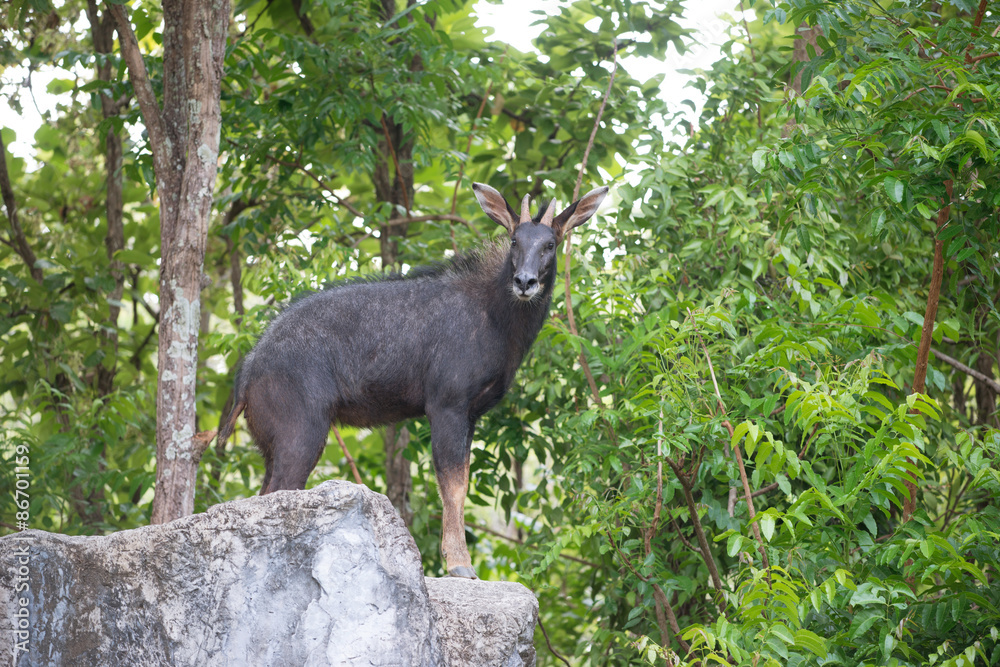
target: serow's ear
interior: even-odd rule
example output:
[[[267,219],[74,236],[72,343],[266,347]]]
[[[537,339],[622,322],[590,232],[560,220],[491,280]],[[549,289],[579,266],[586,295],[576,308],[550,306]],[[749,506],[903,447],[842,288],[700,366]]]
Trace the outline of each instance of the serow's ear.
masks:
[[[505,199],[496,189],[481,183],[473,183],[473,191],[480,205],[489,218],[506,229],[512,235],[519,222],[518,215],[509,205]]]
[[[591,218],[597,211],[609,191],[607,185],[593,190],[571,205],[552,220],[552,227],[556,234],[557,239],[560,243],[566,232],[582,224]]]

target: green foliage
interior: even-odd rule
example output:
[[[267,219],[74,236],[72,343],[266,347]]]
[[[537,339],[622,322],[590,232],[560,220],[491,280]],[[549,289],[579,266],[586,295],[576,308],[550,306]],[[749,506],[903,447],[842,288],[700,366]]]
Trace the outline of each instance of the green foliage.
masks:
[[[474,445],[468,537],[479,576],[523,581],[537,593],[548,639],[574,664],[875,665],[991,665],[1000,661],[1000,540],[997,391],[1000,216],[997,58],[999,17],[971,2],[819,3],[746,3],[760,18],[733,25],[724,58],[693,80],[708,99],[697,127],[674,115],[658,96],[658,80],[636,81],[621,62],[583,184],[614,181],[617,204],[573,235],[570,297],[578,329],[571,328],[560,280],[551,316],[503,403],[481,420]],[[222,168],[206,266],[198,402],[201,430],[215,429],[231,392],[232,371],[282,302],[336,280],[379,272],[385,223],[408,214],[375,196],[380,169],[397,178],[384,144],[389,122],[410,152],[414,189],[404,235],[396,236],[400,268],[442,259],[496,233],[467,192],[471,181],[489,182],[513,199],[527,193],[568,202],[610,71],[614,37],[626,54],[663,58],[669,43],[683,49],[679,3],[571,3],[547,17],[534,54],[483,41],[470,3],[433,2],[409,6],[386,22],[377,3],[304,3],[308,24],[287,3],[239,3],[226,61]],[[149,157],[134,108],[102,121],[96,91],[129,92],[128,81],[54,83],[66,102],[35,135],[35,164],[7,158],[22,225],[44,278],[36,281],[12,242],[0,245],[0,510],[7,529],[15,517],[16,455],[30,451],[30,525],[75,534],[130,528],[147,522],[153,477],[158,224]],[[125,287],[118,322],[109,323],[114,277],[105,249],[103,136],[109,129],[125,136]],[[428,574],[440,575],[440,512],[426,420],[410,422],[413,528]],[[196,509],[257,493],[263,465],[241,427],[227,451],[209,447],[201,465]],[[39,5],[19,4],[15,53],[1,57],[92,69],[96,61],[88,33],[53,33]],[[911,391],[936,241],[941,241],[944,269],[925,393]],[[345,428],[341,433],[368,486],[385,491],[383,433]],[[139,2],[129,9],[155,79],[159,76],[158,7]],[[309,482],[351,477],[347,461],[334,441]],[[812,27],[816,45],[792,51],[794,33]],[[902,521],[909,483],[917,487],[916,514]],[[741,454],[756,514],[751,520],[736,452]],[[666,143],[659,118],[686,135],[681,143]],[[98,389],[100,368],[116,370],[112,392]],[[70,26],[82,8],[72,1],[57,10]],[[558,664],[538,632],[539,664]],[[242,268],[239,311],[230,259]],[[596,381],[593,394],[580,353]]]

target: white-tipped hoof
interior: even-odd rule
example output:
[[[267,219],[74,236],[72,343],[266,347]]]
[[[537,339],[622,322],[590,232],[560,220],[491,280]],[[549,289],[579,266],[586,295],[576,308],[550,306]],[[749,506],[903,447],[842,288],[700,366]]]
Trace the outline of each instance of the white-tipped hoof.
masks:
[[[449,570],[449,576],[459,578],[474,579],[478,579],[478,578],[474,570],[468,566],[458,566]]]

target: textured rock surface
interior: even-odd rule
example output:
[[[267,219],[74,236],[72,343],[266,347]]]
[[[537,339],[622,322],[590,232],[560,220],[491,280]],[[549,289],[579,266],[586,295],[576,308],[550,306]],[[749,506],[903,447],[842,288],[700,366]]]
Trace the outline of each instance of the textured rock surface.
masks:
[[[477,667],[503,666],[508,667],[533,666],[536,658],[533,636],[538,613],[538,605],[535,596],[523,585],[513,582],[488,582],[449,578],[445,579],[428,578],[426,582],[442,650],[447,664],[458,666]]]
[[[18,619],[19,598],[27,596],[30,621],[29,653],[19,653],[17,665],[362,665],[534,664],[530,642],[537,612],[532,594],[516,583],[424,580],[416,545],[386,498],[347,482],[329,482],[307,492],[284,492],[218,505],[200,515],[102,537],[71,537],[31,530],[0,539],[0,663],[12,664],[14,645],[8,638]],[[16,593],[17,555],[24,544],[29,543],[28,591]],[[486,610],[457,612],[451,606],[466,607],[475,596],[489,606]],[[509,606],[502,609],[496,599],[511,597]],[[485,661],[462,656],[482,654]],[[513,624],[499,629],[490,622]]]

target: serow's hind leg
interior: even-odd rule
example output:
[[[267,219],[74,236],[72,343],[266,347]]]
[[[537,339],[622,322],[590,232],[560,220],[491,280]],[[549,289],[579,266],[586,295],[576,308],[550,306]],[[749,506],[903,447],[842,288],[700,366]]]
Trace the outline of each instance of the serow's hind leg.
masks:
[[[473,426],[464,412],[443,411],[430,416],[432,435],[432,450],[438,484],[443,506],[441,550],[450,576],[474,579],[478,578],[472,566],[465,538],[464,517],[464,507],[469,479],[470,451]]]
[[[245,413],[248,429],[264,461],[265,471],[259,495],[267,495],[274,466],[272,453],[274,441],[273,432],[269,429],[262,429],[261,424],[270,425],[266,411],[262,419],[258,417],[255,403],[247,406]]]
[[[265,473],[260,491],[260,495],[267,495],[273,468],[273,462],[269,458],[265,457]]]
[[[265,475],[265,484],[261,491],[261,495],[281,490],[299,490],[304,489],[309,475],[315,467],[324,449],[329,431],[329,423],[300,421],[289,419],[284,432],[276,434],[271,453],[272,461]]]

